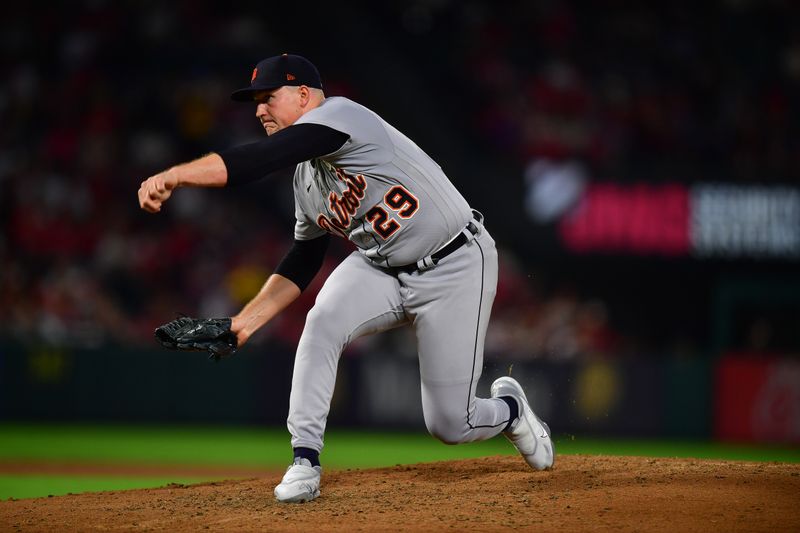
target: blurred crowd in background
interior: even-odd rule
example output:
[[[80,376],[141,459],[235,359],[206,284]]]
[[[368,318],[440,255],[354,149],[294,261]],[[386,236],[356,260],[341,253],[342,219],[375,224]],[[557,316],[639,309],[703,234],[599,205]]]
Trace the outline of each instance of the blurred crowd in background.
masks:
[[[590,2],[579,6],[560,2],[535,3],[512,17],[500,9],[461,32],[463,80],[473,80],[480,103],[475,123],[485,135],[485,141],[519,157],[522,163],[539,158],[551,160],[580,159],[588,164],[593,179],[634,180],[719,180],[739,182],[800,182],[800,31],[796,25],[800,11],[794,2],[728,0],[697,3],[675,2],[651,3]]]
[[[743,183],[799,183],[800,177],[800,11],[796,2],[731,0],[699,3],[539,2],[510,3],[438,1],[328,6],[313,14],[261,2],[232,6],[191,2],[145,3],[87,0],[53,5],[48,10],[11,6],[0,24],[0,56],[3,68],[0,99],[0,334],[16,339],[84,347],[114,344],[152,346],[152,328],[180,314],[229,317],[255,294],[292,241],[293,206],[289,178],[231,190],[181,190],[157,217],[139,210],[136,195],[139,183],[151,174],[213,150],[259,139],[263,133],[250,106],[231,103],[228,93],[248,82],[252,66],[261,58],[286,51],[304,54],[320,66],[327,94],[348,96],[373,108],[426,148],[446,168],[459,165],[457,182],[477,209],[482,207],[475,192],[487,183],[479,168],[495,168],[508,183],[522,183],[526,167],[539,161],[579,163],[590,180],[716,180]],[[635,352],[646,343],[640,332],[615,322],[619,302],[608,302],[599,291],[577,290],[569,279],[547,284],[551,278],[511,236],[495,234],[502,256],[499,288],[487,345],[487,357],[605,357]],[[401,62],[397,77],[415,76],[425,98],[442,104],[435,126],[441,140],[425,137],[430,117],[415,95],[398,87],[369,85],[370,75],[358,71],[365,63],[374,66],[387,47]],[[350,248],[345,242],[336,244],[319,276],[304,296],[254,340],[296,341],[317,287]],[[708,340],[699,335],[676,340],[691,355],[702,353]],[[446,141],[476,164],[451,161]],[[362,43],[359,28],[387,41]],[[377,343],[406,349],[397,335]]]

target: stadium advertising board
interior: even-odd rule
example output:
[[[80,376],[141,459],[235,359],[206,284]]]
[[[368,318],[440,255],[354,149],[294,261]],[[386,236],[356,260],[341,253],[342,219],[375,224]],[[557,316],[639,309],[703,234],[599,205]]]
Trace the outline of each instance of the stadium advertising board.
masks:
[[[626,185],[605,183],[591,183],[586,186],[571,210],[564,212],[558,224],[560,241],[566,250],[575,253],[609,253],[682,257],[732,259],[744,258],[794,260],[800,258],[800,189],[788,187],[744,186],[704,183],[687,186],[679,183]]]
[[[715,405],[714,428],[715,436],[721,440],[787,443],[800,444],[800,361],[766,356],[762,354],[729,354],[718,362],[715,373]]]

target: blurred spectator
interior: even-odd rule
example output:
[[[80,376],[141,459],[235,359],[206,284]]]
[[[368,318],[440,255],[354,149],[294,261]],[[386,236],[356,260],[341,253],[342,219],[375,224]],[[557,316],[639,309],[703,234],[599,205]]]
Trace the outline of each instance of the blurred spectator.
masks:
[[[608,309],[603,302],[595,299],[581,299],[571,287],[552,288],[545,292],[535,280],[530,278],[536,274],[526,275],[510,251],[504,249],[501,253],[498,287],[493,313],[493,319],[487,332],[486,359],[510,359],[543,358],[564,360],[578,358],[598,358],[614,356],[619,345],[619,333],[612,330]]]

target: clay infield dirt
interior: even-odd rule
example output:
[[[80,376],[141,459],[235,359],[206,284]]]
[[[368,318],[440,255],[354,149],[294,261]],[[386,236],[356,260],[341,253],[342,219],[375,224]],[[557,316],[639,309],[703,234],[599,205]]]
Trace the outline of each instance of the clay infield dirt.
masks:
[[[272,491],[282,472],[262,473],[251,479],[205,483],[191,486],[173,485],[155,489],[105,492],[0,502],[0,529],[4,531],[369,531],[502,531],[657,531],[736,532],[743,531],[800,532],[800,464],[740,462],[707,460],[571,455],[558,457],[555,470],[540,473],[529,470],[519,457],[505,456],[364,470],[324,471],[322,496],[314,502],[293,505],[274,502]]]

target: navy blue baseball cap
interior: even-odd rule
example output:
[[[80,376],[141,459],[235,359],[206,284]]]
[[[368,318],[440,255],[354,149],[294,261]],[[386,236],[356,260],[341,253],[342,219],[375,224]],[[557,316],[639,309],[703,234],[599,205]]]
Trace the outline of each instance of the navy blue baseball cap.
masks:
[[[299,55],[284,54],[262,60],[257,64],[252,73],[250,86],[236,91],[231,94],[232,101],[252,101],[254,93],[261,91],[273,89],[283,86],[297,86],[304,85],[315,88],[322,89],[322,82],[317,68],[307,59]]]

